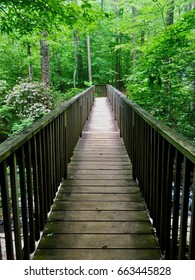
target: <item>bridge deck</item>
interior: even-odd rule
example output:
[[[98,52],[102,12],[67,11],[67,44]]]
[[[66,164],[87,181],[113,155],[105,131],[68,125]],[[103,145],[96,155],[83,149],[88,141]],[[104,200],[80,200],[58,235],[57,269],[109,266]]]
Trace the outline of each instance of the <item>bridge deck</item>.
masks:
[[[37,250],[33,259],[70,259],[98,260],[109,259],[127,260],[130,259],[160,259],[160,253],[158,243],[156,239],[145,208],[143,200],[138,187],[132,179],[131,170],[131,164],[121,138],[109,104],[106,98],[96,98],[94,106],[84,129],[82,138],[79,140],[68,168],[68,179],[63,181],[54,203]]]

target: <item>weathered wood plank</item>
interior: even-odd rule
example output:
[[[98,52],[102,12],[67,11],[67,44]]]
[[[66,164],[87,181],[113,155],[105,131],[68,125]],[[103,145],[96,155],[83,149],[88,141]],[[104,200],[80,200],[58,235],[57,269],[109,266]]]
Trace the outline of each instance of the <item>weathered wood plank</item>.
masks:
[[[108,186],[126,186],[135,185],[134,181],[129,179],[123,180],[100,180],[102,179],[96,180],[77,180],[71,179],[73,180],[63,180],[62,185],[81,185],[79,186],[85,185],[89,185]]]
[[[46,234],[61,233],[67,234],[68,233],[74,233],[81,234],[85,233],[92,234],[90,233],[97,234],[110,234],[108,233],[115,234],[153,234],[153,229],[149,221],[147,222],[108,222],[110,221],[102,222],[94,222],[92,221],[87,223],[82,221],[75,222],[67,221],[68,222],[60,221],[56,221],[54,222],[48,222],[45,227],[44,229],[44,233]]]
[[[96,194],[87,194],[83,193],[77,194],[69,192],[59,192],[56,198],[56,202],[58,200],[62,200],[71,201],[69,200],[76,201],[112,201],[113,203],[116,201],[134,201],[138,202],[143,200],[140,194],[139,193],[133,194]]]
[[[35,257],[36,260],[159,260],[160,258],[159,250],[157,249],[108,249],[103,249],[65,249],[67,250],[61,249],[38,249],[36,254]]]
[[[94,211],[52,211],[50,215],[48,220],[51,221],[55,221],[53,220],[60,221],[58,220],[65,221],[71,221],[69,220],[76,221],[127,221],[133,221],[138,222],[142,221],[144,222],[148,220],[147,212],[143,211],[103,211],[100,209],[98,209]]]
[[[55,248],[57,249],[62,248],[64,249],[69,248],[73,249],[74,248],[91,248],[102,249],[106,248],[119,249],[123,248],[130,249],[141,248],[139,249],[155,248],[153,249],[159,248],[153,235],[149,234],[136,234],[138,235],[132,234],[80,234],[72,233],[70,234],[43,234],[42,238],[39,245],[39,248]]]
[[[90,175],[86,174],[73,174],[68,176],[68,179],[79,180],[130,180],[132,179],[132,175],[123,175],[119,174],[117,175],[107,174],[109,175],[105,174],[94,174]]]
[[[91,170],[97,169],[102,170],[125,170],[123,169],[129,170],[131,166],[130,163],[126,163],[116,162],[114,165],[113,162],[99,162],[93,163],[95,162],[85,163],[77,161],[74,162],[71,162],[69,165],[70,168],[84,169]]]
[[[69,168],[68,172],[68,176],[71,175],[79,175],[77,174],[84,175],[127,175],[132,174],[132,170],[130,169],[131,170],[127,169],[115,170],[110,169],[112,170],[103,170],[95,169],[97,170],[85,169]]]
[[[60,192],[82,193],[86,193],[91,194],[89,193],[97,194],[95,193],[103,194],[107,194],[105,193],[112,194],[127,194],[138,193],[140,192],[138,187],[136,186],[131,186],[129,189],[129,186],[122,187],[114,186],[116,187],[110,186],[106,186],[108,187],[102,186],[66,186],[62,185],[59,191]]]
[[[79,201],[79,203],[76,201],[64,201],[56,200],[54,205],[52,206],[52,210],[55,211],[66,211],[70,210],[79,211],[142,211],[146,210],[142,202],[137,202],[131,201],[133,202],[127,202],[115,201],[114,203],[111,201],[84,201]]]

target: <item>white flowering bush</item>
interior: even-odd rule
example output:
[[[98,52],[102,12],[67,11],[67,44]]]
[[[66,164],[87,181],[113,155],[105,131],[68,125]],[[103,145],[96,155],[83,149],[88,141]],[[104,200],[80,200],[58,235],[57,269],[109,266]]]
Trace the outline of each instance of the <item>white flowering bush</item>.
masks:
[[[50,93],[50,90],[45,88],[43,85],[37,82],[27,82],[23,81],[18,84],[14,86],[13,90],[7,95],[5,101],[6,105],[10,107],[14,112],[16,118],[21,119],[32,119],[33,121],[41,117],[47,113],[52,109],[52,97]]]

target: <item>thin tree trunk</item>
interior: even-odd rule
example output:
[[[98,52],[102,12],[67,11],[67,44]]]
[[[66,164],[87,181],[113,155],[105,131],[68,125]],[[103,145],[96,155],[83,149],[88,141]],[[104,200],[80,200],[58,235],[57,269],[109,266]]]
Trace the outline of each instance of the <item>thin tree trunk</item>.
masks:
[[[76,82],[77,78],[77,72],[78,66],[77,51],[77,38],[75,32],[74,33],[73,37],[74,41],[74,66],[73,81],[73,87],[76,88],[77,80]]]
[[[32,81],[33,77],[33,70],[31,60],[32,55],[31,52],[31,47],[30,43],[28,43],[27,48],[27,52],[29,61],[28,66],[28,73],[29,81]]]
[[[194,8],[195,10],[195,2],[194,2],[190,4],[189,5],[189,9],[191,12]]]
[[[91,36],[87,35],[87,49],[88,63],[88,71],[89,79],[89,83],[92,84],[92,75],[91,60],[91,52],[90,41],[90,37]]]
[[[40,45],[41,59],[41,64],[42,78],[42,82],[46,88],[50,86],[50,65],[49,48],[49,44],[47,40],[48,33],[46,32],[42,32],[41,35]]]
[[[136,34],[134,33],[132,38],[133,46],[132,59],[133,57],[133,67],[137,66],[136,65],[137,58],[136,43],[137,41]],[[137,9],[133,6],[132,7],[133,23],[135,23],[135,18],[137,13]]]
[[[120,67],[121,69],[120,64],[120,50],[118,49],[116,49],[116,61],[115,65],[116,73],[116,88],[120,89]],[[117,20],[119,16],[118,6],[117,4],[118,0],[114,0],[114,4],[115,16],[115,20]],[[118,31],[116,31],[116,46],[118,46],[120,42],[120,36]]]
[[[174,2],[175,2],[174,0],[170,0],[168,4],[168,10],[166,20],[166,25],[168,26],[173,24],[174,22]]]
[[[143,28],[141,31],[141,45],[144,45],[145,39],[145,31]],[[143,25],[145,25],[145,20],[143,20]]]

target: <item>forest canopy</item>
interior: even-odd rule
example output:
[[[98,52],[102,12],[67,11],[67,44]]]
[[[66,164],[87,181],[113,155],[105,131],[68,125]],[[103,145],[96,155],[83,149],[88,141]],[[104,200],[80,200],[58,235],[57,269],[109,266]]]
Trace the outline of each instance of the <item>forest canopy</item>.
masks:
[[[195,107],[195,2],[191,0],[68,0],[10,0],[1,0],[0,5],[0,141],[4,140],[12,134],[17,133],[37,119],[47,113],[59,104],[77,94],[83,88],[91,84],[111,84],[123,91],[126,95],[150,113],[189,139],[195,141],[194,129]]]

